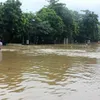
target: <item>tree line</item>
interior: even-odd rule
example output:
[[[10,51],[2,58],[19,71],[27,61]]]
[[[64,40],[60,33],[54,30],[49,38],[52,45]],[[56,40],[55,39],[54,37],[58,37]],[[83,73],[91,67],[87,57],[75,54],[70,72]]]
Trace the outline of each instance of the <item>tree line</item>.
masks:
[[[67,39],[69,43],[83,43],[88,41],[86,40],[89,40],[93,42],[97,42],[100,38],[100,26],[98,18],[98,15],[91,11],[87,10],[83,10],[81,11],[82,13],[68,9],[64,3],[60,3],[59,0],[48,0],[46,1],[50,4],[40,9],[38,12],[34,13],[30,12],[26,12],[26,13],[21,10],[21,7],[22,3],[18,0],[8,0],[5,2],[1,2],[0,5],[0,38],[2,38],[3,42],[6,43],[19,43],[26,44],[26,40],[29,40],[30,43],[35,44],[49,44],[60,43],[64,43],[64,40]]]

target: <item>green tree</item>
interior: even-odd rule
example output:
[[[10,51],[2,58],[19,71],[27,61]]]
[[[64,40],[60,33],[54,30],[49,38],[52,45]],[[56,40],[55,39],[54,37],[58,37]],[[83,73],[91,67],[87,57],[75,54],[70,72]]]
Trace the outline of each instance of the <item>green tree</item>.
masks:
[[[52,32],[50,33],[49,33],[52,38],[52,39],[56,41],[56,40],[59,41],[60,41],[60,38],[63,32],[63,29],[64,25],[62,20],[56,13],[53,9],[45,8],[41,9],[37,14],[37,17],[39,17],[43,23],[44,21],[48,22],[49,26],[51,26],[50,31],[52,28]]]
[[[31,36],[32,33],[33,35],[33,31],[34,25],[33,26],[35,19],[35,15],[32,13],[23,13],[21,19],[21,34],[18,35],[21,37],[23,45],[24,44],[26,44],[26,40],[30,40]]]
[[[81,26],[81,32],[83,33],[79,33],[84,35],[82,36],[86,39],[84,40],[90,39],[92,41],[98,41],[98,26],[99,22],[98,21],[98,17],[96,13],[95,15],[95,13],[88,10],[84,10],[82,11],[86,13],[84,14],[83,15],[82,22],[80,26]]]
[[[16,0],[8,0],[3,4],[2,13],[3,11],[2,16],[2,20],[3,26],[2,24],[3,30],[3,35],[4,41],[8,42],[12,42],[15,37],[17,34],[18,33],[21,31],[19,29],[21,28],[19,28],[21,20],[21,12],[22,14],[20,6],[21,6],[21,5],[20,1]]]
[[[3,8],[3,4],[1,2],[0,5],[0,39],[2,37],[3,29],[3,16],[2,18],[3,10],[2,12]]]
[[[64,30],[62,36],[62,38],[69,38],[69,41],[72,42],[73,38],[73,36],[75,32],[74,32],[76,28],[75,27],[75,23],[73,19],[72,15],[70,11],[66,6],[67,5],[63,3],[59,3],[57,2],[52,4],[50,3],[48,7],[48,8],[53,9],[62,20],[64,24]]]
[[[48,1],[50,5],[56,4],[59,0],[45,0]]]
[[[89,39],[94,42],[94,41],[98,41],[100,36],[100,25],[98,19],[98,15],[91,11],[87,10],[83,10],[84,13],[81,14],[76,11],[69,10],[64,3],[60,3],[59,0],[45,0],[49,2],[49,4],[45,9],[44,6],[41,10],[34,14],[32,13],[27,12],[27,13],[22,12],[20,6],[21,8],[21,2],[18,0],[7,0],[6,2],[2,3],[0,3],[0,37],[2,37],[4,41],[9,43],[10,41],[11,43],[13,42],[26,44],[26,40],[31,40],[29,41],[35,44],[58,43],[62,43],[64,39],[64,38],[68,38],[70,43],[71,42],[76,40],[79,42],[84,42],[88,40]]]

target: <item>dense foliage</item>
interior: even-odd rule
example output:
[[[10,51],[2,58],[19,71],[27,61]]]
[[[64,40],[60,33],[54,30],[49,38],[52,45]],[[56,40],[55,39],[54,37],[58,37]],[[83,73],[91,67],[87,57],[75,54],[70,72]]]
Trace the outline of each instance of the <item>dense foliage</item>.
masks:
[[[82,13],[79,13],[76,11],[69,10],[64,3],[59,3],[59,0],[47,0],[49,3],[49,5],[44,7],[39,11],[36,14],[32,13],[26,13],[22,12],[21,8],[21,2],[18,0],[7,0],[7,1],[3,3],[1,1],[0,6],[0,36],[2,39],[4,43],[19,43],[26,44],[26,40],[28,40],[31,42],[29,43],[38,44],[44,44],[59,43],[63,43],[65,39],[68,39],[70,43],[76,42],[81,43],[83,43],[87,41],[88,40],[92,40],[90,41],[95,42],[99,40],[100,38],[100,27],[98,19],[98,15],[91,11],[87,10],[82,10]]]

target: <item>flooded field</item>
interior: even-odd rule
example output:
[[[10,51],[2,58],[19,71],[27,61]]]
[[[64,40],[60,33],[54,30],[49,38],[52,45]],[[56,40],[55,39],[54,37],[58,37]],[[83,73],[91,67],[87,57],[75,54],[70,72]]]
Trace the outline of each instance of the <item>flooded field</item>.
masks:
[[[100,45],[98,44],[86,45],[32,45],[28,46],[24,45],[14,45],[10,44],[8,45],[3,47],[2,51],[0,51],[0,100],[100,100]]]

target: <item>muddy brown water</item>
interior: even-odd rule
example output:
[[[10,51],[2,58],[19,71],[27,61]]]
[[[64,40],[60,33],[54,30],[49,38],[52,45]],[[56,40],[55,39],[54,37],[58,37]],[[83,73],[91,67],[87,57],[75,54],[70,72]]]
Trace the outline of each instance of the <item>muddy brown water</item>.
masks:
[[[0,50],[0,100],[100,100],[100,45],[98,44],[84,45],[34,45],[26,46],[13,44],[9,44],[9,45],[3,47],[1,52]]]

